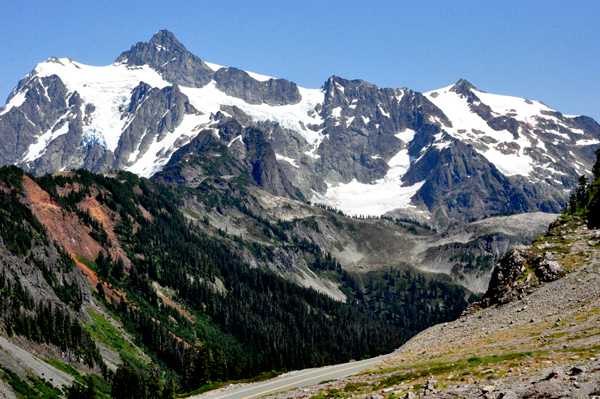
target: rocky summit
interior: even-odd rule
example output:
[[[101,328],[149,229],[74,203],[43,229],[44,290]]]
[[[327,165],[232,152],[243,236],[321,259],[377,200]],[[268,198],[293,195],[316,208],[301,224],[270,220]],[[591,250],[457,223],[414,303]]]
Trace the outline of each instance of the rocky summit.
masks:
[[[97,173],[119,168],[149,178],[165,167],[177,151],[197,151],[195,140],[205,141],[211,134],[236,157],[250,163],[270,153],[257,176],[266,192],[301,199],[337,208],[350,215],[380,216],[386,214],[441,226],[497,215],[530,212],[559,212],[580,175],[591,173],[595,150],[600,142],[600,124],[586,116],[566,116],[538,101],[485,93],[463,79],[445,88],[422,94],[409,89],[379,88],[371,83],[332,76],[318,89],[303,88],[290,81],[205,62],[191,53],[169,31],[161,30],[147,42],[139,42],[116,58],[113,64],[102,67],[84,65],[68,58],[51,58],[37,66],[19,82],[0,111],[0,165],[15,164],[37,175],[82,167]],[[263,133],[260,146],[247,143],[255,141],[256,128]]]

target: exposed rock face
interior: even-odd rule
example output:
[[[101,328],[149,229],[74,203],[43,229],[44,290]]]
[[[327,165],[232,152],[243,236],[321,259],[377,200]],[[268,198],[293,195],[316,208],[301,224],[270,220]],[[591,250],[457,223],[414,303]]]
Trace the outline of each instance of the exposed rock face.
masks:
[[[433,136],[441,131],[439,126],[427,122],[429,117],[436,117],[448,124],[449,122],[442,112],[421,94],[407,89],[380,89],[370,83],[359,80],[350,81],[334,76],[329,79],[323,87],[325,98],[320,114],[324,120],[324,132],[327,136],[316,152],[321,157],[315,162],[316,170],[330,182],[339,183],[349,183],[354,179],[362,183],[368,183],[384,177],[389,169],[387,162],[401,150],[407,148],[408,142],[397,138],[396,134],[410,129],[416,132],[415,137],[419,138],[408,150],[416,153],[433,141]]]
[[[215,73],[214,78],[216,84],[216,88],[231,96],[241,99],[250,104],[266,104],[276,106],[299,103],[301,99],[300,92],[295,84],[284,79],[274,79],[272,78],[265,82],[258,81],[250,76],[247,72],[234,68],[221,68]]]
[[[470,146],[454,139],[449,146],[441,150],[431,146],[418,161],[416,161],[404,178],[405,185],[411,185],[424,180],[425,183],[413,198],[413,202],[424,204],[431,210],[442,208],[447,215],[454,219],[464,221],[466,216],[477,219],[497,214],[534,212],[538,211],[557,212],[563,207],[561,203],[551,198],[541,203],[537,201],[543,194],[538,196],[533,185],[520,179],[507,178],[492,164]]]
[[[301,199],[302,195],[288,180],[277,162],[275,154],[263,132],[254,128],[250,128],[245,131],[242,137],[246,145],[247,161],[250,165],[252,169],[252,176],[255,182],[262,188],[271,193],[276,195]]]
[[[120,169],[132,164],[143,157],[153,143],[162,141],[180,125],[185,115],[196,114],[197,110],[191,105],[188,98],[182,93],[177,85],[164,87],[161,91],[142,82],[134,89],[127,109],[123,114],[122,118],[130,121],[120,137],[119,144],[115,152],[116,162],[115,168]]]
[[[215,72],[199,58],[188,51],[175,37],[170,31],[162,30],[155,34],[149,42],[140,42],[135,45],[129,50],[124,52],[116,59],[115,63],[125,63],[130,67],[148,65],[155,70],[159,72],[167,82],[174,84],[190,87],[203,87],[211,81]]]
[[[521,255],[519,249],[513,249],[506,254],[495,268],[487,291],[481,301],[482,307],[488,307],[494,304],[501,304],[509,302],[513,298],[512,285],[525,270],[525,260]]]
[[[50,76],[26,78],[20,81],[17,89],[25,92],[25,100],[21,106],[11,108],[0,120],[0,156],[3,164],[9,164],[16,163],[21,156],[27,152],[30,146],[42,132],[61,128],[67,120],[57,125],[57,121],[69,111],[70,107],[68,103],[68,90],[60,78],[55,75]],[[66,114],[72,118],[76,115]],[[15,95],[11,94],[9,101]]]

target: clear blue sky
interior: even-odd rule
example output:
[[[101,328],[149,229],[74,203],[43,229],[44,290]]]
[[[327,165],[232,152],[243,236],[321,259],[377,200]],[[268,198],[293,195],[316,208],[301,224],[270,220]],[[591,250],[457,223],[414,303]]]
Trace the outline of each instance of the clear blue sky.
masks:
[[[193,53],[206,61],[288,79],[303,87],[318,88],[331,75],[369,81],[381,87],[406,87],[422,92],[444,87],[464,77],[481,90],[539,100],[564,114],[584,114],[600,120],[600,1],[356,1],[153,1],[57,1],[4,0],[2,4],[0,18],[0,101],[1,105],[20,79],[49,56],[69,57],[88,65],[108,65],[136,42],[149,40],[158,29],[169,29]]]

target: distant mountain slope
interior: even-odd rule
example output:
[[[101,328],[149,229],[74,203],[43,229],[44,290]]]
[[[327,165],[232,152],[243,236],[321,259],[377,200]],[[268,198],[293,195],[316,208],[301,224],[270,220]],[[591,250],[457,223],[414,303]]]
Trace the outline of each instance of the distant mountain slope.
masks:
[[[169,31],[159,31],[147,42],[138,43],[118,57],[112,66],[90,67],[67,58],[46,60],[21,80],[0,112],[0,164],[17,164],[36,174],[82,167],[97,172],[120,168],[147,177],[162,169],[177,150],[207,129],[212,130],[227,147],[245,145],[245,132],[232,137],[221,131],[224,121],[233,119],[243,127],[261,129],[279,167],[270,167],[269,177],[261,176],[265,190],[282,195],[280,182],[287,181],[298,189],[305,199],[332,206],[352,215],[381,215],[399,208],[408,216],[432,218],[440,227],[454,220],[467,221],[492,215],[535,211],[558,212],[580,174],[590,174],[594,151],[600,143],[600,125],[591,118],[565,116],[539,102],[484,93],[462,79],[455,85],[423,94],[407,89],[382,89],[361,80],[350,81],[333,76],[319,89],[306,89],[284,79],[277,79],[205,62],[188,51]],[[285,188],[285,195],[297,195],[294,189]]]
[[[172,186],[184,186],[195,190],[196,198],[185,203],[186,213],[190,219],[209,223],[236,236],[277,247],[283,244],[286,256],[276,255],[269,267],[303,285],[308,284],[335,297],[340,295],[311,279],[298,278],[307,275],[301,271],[305,263],[294,250],[285,249],[285,244],[276,239],[283,237],[306,240],[334,256],[345,270],[366,273],[393,268],[415,268],[422,271],[437,273],[437,278],[444,279],[448,278],[476,293],[485,292],[493,266],[508,250],[516,245],[527,244],[544,232],[549,224],[557,218],[555,214],[537,212],[520,215],[493,217],[470,223],[457,223],[436,231],[431,223],[413,222],[399,214],[391,217],[353,218],[334,210],[311,206],[293,198],[293,190],[287,198],[267,193],[265,187],[252,174],[264,169],[267,176],[276,176],[274,162],[265,155],[258,167],[252,167],[248,162],[246,150],[253,134],[242,140],[236,140],[229,147],[212,131],[202,131],[188,144],[176,151],[166,166],[152,177],[153,181]],[[240,137],[248,128],[242,130],[237,122],[226,117],[226,122],[219,126],[219,137]],[[267,187],[284,187],[283,182],[273,181]]]

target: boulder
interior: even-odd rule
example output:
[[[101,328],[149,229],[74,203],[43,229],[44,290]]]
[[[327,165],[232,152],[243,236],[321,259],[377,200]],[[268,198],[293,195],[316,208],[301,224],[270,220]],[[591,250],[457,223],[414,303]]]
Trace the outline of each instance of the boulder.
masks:
[[[428,380],[426,384],[426,389],[432,391],[435,389],[435,385],[436,385],[438,381],[436,380]]]
[[[558,378],[564,376],[564,374],[563,370],[559,367],[554,367],[547,377],[546,376],[546,380],[550,380],[556,378]]]
[[[570,371],[571,376],[578,375],[584,374],[587,370],[586,367],[582,366],[575,366]]]
[[[513,284],[525,269],[525,259],[520,252],[523,248],[519,247],[510,250],[500,261],[494,270],[488,288],[481,301],[477,304],[483,308],[498,304],[503,304],[512,301],[515,295],[512,289]]]
[[[557,260],[555,255],[550,252],[545,252],[543,258],[539,264],[538,268],[536,270],[536,274],[541,282],[548,282],[553,281],[557,279],[561,276],[563,272],[563,268]]]
[[[494,391],[495,391],[496,387],[494,386],[488,385],[490,386],[485,386],[482,388],[482,392],[485,394],[490,393]]]

